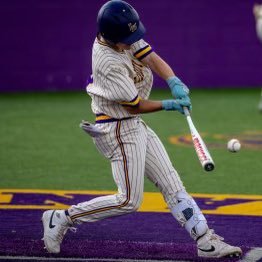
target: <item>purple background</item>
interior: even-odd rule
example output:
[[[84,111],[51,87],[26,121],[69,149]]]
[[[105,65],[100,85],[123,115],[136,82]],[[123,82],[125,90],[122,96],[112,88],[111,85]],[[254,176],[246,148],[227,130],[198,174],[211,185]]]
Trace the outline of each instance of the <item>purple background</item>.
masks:
[[[253,87],[262,85],[262,45],[257,39],[255,29],[255,23],[252,11],[253,1],[247,0],[232,0],[228,1],[206,0],[164,0],[160,1],[136,0],[129,1],[139,12],[141,18],[147,29],[146,39],[163,58],[167,60],[178,75],[191,87]],[[93,41],[96,34],[96,16],[100,6],[106,1],[96,0],[0,0],[0,29],[1,33],[0,46],[0,91],[59,90],[78,90],[84,88],[86,80],[91,71],[91,50]],[[154,86],[165,86],[164,82],[156,77]]]

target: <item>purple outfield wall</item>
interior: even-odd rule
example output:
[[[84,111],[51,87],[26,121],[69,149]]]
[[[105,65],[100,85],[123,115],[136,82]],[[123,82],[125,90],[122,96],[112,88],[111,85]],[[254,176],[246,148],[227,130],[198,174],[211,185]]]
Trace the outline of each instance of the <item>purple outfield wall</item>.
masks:
[[[166,59],[181,78],[191,87],[245,87],[262,86],[262,45],[256,37],[254,18],[252,12],[253,0],[232,0],[228,1],[206,0],[164,0],[160,1],[138,0],[130,0],[131,4],[138,10],[147,30],[146,40],[150,42],[154,49]],[[61,90],[78,90],[84,88],[86,80],[91,71],[91,53],[92,43],[96,34],[96,14],[105,0],[0,0],[0,91]],[[158,78],[155,78],[155,86],[165,86],[164,82]]]

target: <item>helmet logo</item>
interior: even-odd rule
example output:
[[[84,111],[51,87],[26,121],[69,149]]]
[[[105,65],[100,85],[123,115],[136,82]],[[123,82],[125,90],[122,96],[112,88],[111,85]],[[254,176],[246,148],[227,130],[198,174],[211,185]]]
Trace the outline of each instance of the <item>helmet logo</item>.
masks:
[[[132,33],[136,31],[137,30],[137,26],[135,22],[134,24],[131,23],[128,24],[129,28],[129,29]]]

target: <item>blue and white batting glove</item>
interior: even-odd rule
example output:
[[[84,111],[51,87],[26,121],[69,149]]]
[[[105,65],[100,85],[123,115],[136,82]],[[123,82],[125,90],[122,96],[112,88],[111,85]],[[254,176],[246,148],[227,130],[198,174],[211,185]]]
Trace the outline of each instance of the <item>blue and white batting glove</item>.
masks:
[[[172,95],[173,97],[178,99],[186,97],[188,97],[189,93],[189,90],[187,86],[177,77],[175,76],[171,76],[173,77],[169,77],[166,81],[171,90]]]
[[[192,106],[191,101],[188,95],[187,97],[185,97],[180,99],[176,99],[176,101],[183,107],[187,107],[191,112],[192,110]]]
[[[162,103],[162,108],[167,111],[178,111],[182,114],[184,114],[183,106],[190,108],[188,109],[191,109],[191,102],[189,98],[188,97],[186,98],[179,99],[163,100]]]

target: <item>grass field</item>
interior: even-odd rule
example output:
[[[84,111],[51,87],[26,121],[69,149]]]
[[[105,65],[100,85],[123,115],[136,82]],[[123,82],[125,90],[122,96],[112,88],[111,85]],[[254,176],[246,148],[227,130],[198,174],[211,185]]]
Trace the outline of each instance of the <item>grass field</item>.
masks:
[[[79,128],[79,123],[82,119],[93,120],[94,117],[90,109],[90,98],[83,92],[76,93],[4,94],[0,95],[1,126],[0,131],[0,146],[1,188],[22,188],[65,189],[84,190],[82,189],[114,190],[115,186],[112,179],[110,164],[97,151],[90,137]],[[261,173],[262,167],[261,154],[262,146],[255,148],[243,147],[239,153],[229,153],[226,149],[226,139],[220,141],[220,147],[209,147],[216,164],[216,170],[211,173],[204,172],[201,168],[192,146],[170,144],[170,137],[189,134],[187,123],[182,115],[172,112],[160,112],[144,115],[143,119],[155,130],[163,142],[173,162],[180,174],[189,192],[210,193],[228,193],[257,194],[261,193]],[[208,134],[205,139],[207,143],[212,142],[212,135],[218,134],[230,137],[240,137],[245,133],[256,133],[256,139],[262,140],[262,115],[256,110],[259,98],[259,89],[241,90],[193,90],[192,94],[193,110],[192,116],[195,124],[203,135]],[[151,99],[169,98],[169,91],[153,91]],[[146,180],[145,191],[155,191],[154,187]]]

